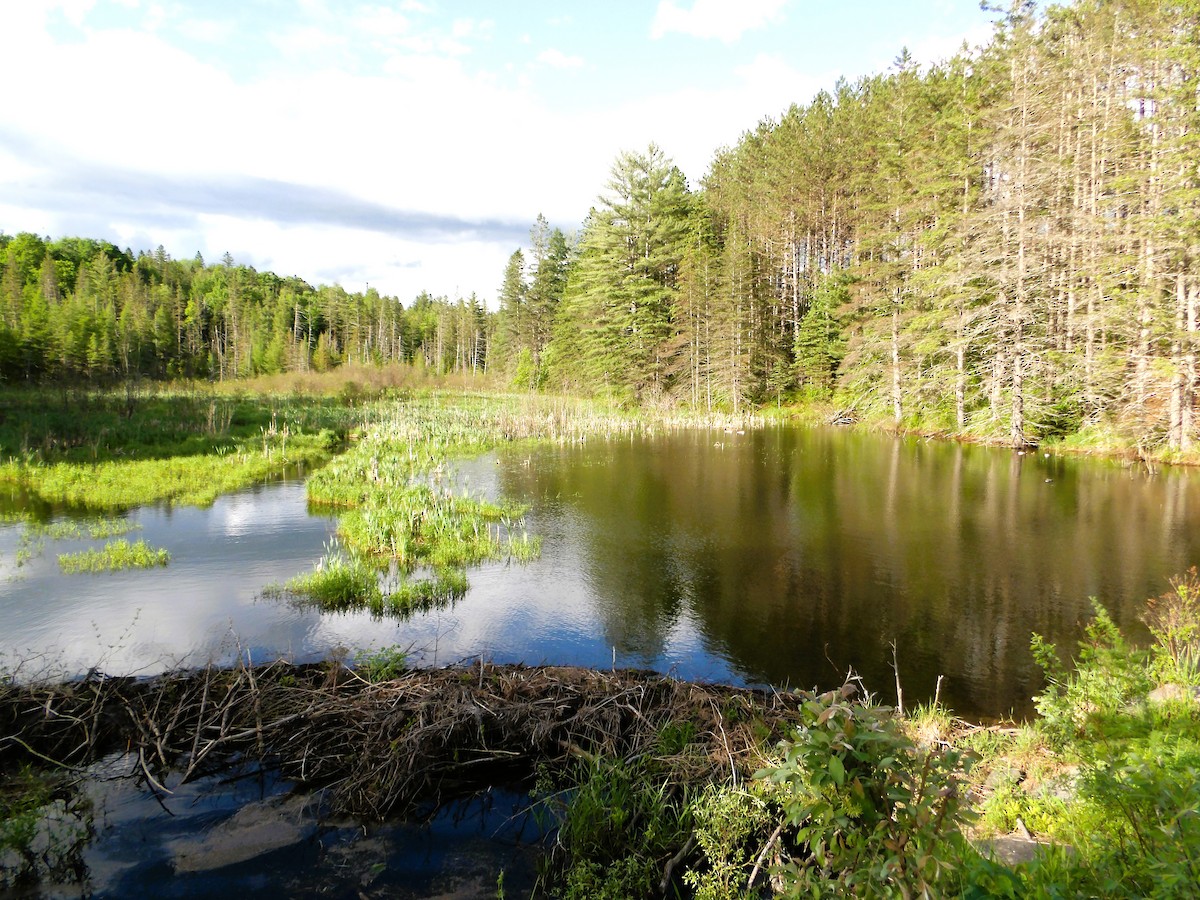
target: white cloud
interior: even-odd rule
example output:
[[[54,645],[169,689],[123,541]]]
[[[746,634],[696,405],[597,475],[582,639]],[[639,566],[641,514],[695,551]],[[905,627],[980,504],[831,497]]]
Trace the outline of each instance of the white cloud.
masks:
[[[52,10],[56,7],[60,9],[65,19],[71,24],[77,27],[81,26],[87,15],[95,5],[95,0],[50,0],[48,5]]]
[[[290,28],[268,35],[268,40],[280,52],[286,56],[301,59],[307,59],[327,53],[344,50],[347,46],[347,41],[344,35],[332,33],[321,27],[311,25]]]
[[[782,56],[761,54],[725,75],[721,89],[629,94],[571,104],[563,113],[536,93],[538,66],[569,70],[583,83],[597,57],[547,49],[529,66],[529,50],[480,46],[492,36],[491,22],[422,15],[421,4],[374,1],[364,6],[302,0],[304,14],[285,20],[251,67],[219,60],[220,26],[195,25],[179,14],[164,31],[84,29],[64,44],[51,39],[51,25],[62,26],[58,3],[15,3],[0,34],[0,83],[20,84],[30,71],[40,72],[39,92],[9,91],[0,128],[0,205],[0,228],[103,237],[140,250],[162,243],[174,256],[216,259],[228,249],[242,262],[315,281],[340,281],[351,290],[367,282],[406,300],[424,288],[436,294],[494,296],[505,262],[539,211],[565,229],[575,228],[593,204],[617,152],[657,142],[695,182],[706,172],[715,148],[734,142],[742,131],[833,84],[833,76],[804,74]],[[686,33],[727,38],[779,14],[780,2],[749,0],[739,7],[699,0],[685,10],[667,0],[658,10]],[[192,111],[145,127],[101,103],[77,104],[67,116],[44,96],[74,96],[80,83],[103,83],[117,96],[136,96],[140,109]],[[69,187],[41,202],[34,186]],[[534,47],[555,43],[544,31],[530,31]],[[492,59],[495,72],[479,71],[480,59]]]
[[[679,6],[672,0],[660,0],[651,27],[651,38],[658,39],[672,33],[679,33],[699,38],[715,38],[727,43],[737,40],[744,32],[761,27],[777,19],[786,0],[741,0],[737,3],[731,3],[726,0],[695,0],[690,9]]]
[[[741,133],[766,117],[777,117],[793,103],[808,103],[821,88],[833,88],[837,73],[815,75],[798,70],[780,57],[760,53],[753,61],[734,71],[735,78],[723,89],[712,91],[690,88],[628,100],[603,112],[590,111],[573,126],[583,134],[604,135],[607,139],[590,154],[582,148],[576,151],[589,167],[575,176],[575,180],[591,178],[593,198],[598,193],[614,157],[621,149],[642,150],[653,140],[683,171],[694,188],[707,172],[715,151],[736,141]]]
[[[201,19],[189,19],[182,22],[181,29],[184,35],[191,39],[210,44],[220,44],[227,41],[232,37],[234,30],[232,23],[224,21]]]
[[[583,58],[577,55],[568,55],[557,49],[547,49],[538,54],[537,61],[552,68],[559,69],[574,69],[581,68],[584,63]]]
[[[354,17],[354,25],[366,33],[379,37],[393,37],[410,34],[411,28],[411,22],[409,18],[390,8],[389,7],[365,7]]]

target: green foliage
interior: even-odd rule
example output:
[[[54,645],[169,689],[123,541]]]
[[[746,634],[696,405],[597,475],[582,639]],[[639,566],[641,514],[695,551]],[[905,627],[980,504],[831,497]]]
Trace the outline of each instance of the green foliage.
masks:
[[[92,548],[76,553],[59,554],[58,561],[61,570],[67,574],[107,572],[136,568],[150,568],[166,566],[170,560],[170,553],[166,549],[149,547],[142,539],[132,544],[123,539],[106,543],[101,549]]]
[[[1040,718],[1039,727],[1055,745],[1060,747],[1120,720],[1120,713],[1127,706],[1144,698],[1152,686],[1145,654],[1130,647],[1105,609],[1093,598],[1094,619],[1086,626],[1073,671],[1068,670],[1058,656],[1055,646],[1034,633],[1031,644],[1033,655],[1044,674],[1046,687],[1035,699]]]
[[[797,328],[794,340],[794,367],[802,389],[814,400],[827,399],[832,391],[836,372],[845,354],[845,340],[838,318],[838,311],[849,302],[848,278],[844,277],[825,278],[815,292],[807,310]]]
[[[131,388],[124,391],[86,392],[6,391],[0,394],[0,453],[0,481],[13,482],[40,499],[98,510],[117,511],[158,501],[206,505],[222,494],[279,475],[301,465],[322,463],[337,445],[336,436],[362,415],[328,401],[307,397],[226,396],[208,392],[136,392]]]
[[[363,651],[356,655],[354,662],[355,671],[368,682],[375,683],[394,680],[408,670],[408,651],[394,645],[371,651]]]
[[[691,212],[691,198],[683,175],[653,143],[644,153],[624,152],[614,162],[601,204],[585,224],[578,255],[565,290],[551,348],[556,367],[554,378],[561,385],[579,385],[588,393],[635,398],[660,395],[667,389],[672,313],[678,291],[678,278]]]
[[[1172,591],[1149,603],[1147,618],[1158,646],[1150,653],[1131,647],[1098,603],[1094,620],[1087,627],[1072,668],[1064,666],[1053,647],[1034,635],[1034,653],[1046,673],[1047,689],[1037,698],[1041,720],[1025,733],[1046,741],[1059,774],[1049,767],[1040,773],[1003,771],[994,763],[983,823],[1002,829],[1012,828],[1018,817],[1024,825],[1063,844],[1040,854],[1035,862],[1017,871],[1022,889],[1003,896],[1091,897],[1191,897],[1200,881],[1200,710],[1191,698],[1169,703],[1146,702],[1156,673],[1187,674],[1186,653],[1193,613],[1195,576],[1193,572],[1172,581]],[[1021,752],[1014,746],[997,749],[999,761],[1006,753],[1019,760]],[[1028,777],[1042,786],[1033,793],[1019,782]]]
[[[708,785],[692,804],[695,838],[706,864],[688,869],[683,876],[685,884],[693,890],[696,900],[737,900],[756,896],[749,882],[764,835],[769,835],[777,815],[777,809],[763,796],[764,792],[753,785],[747,790]]]
[[[756,776],[781,787],[780,803],[797,847],[781,873],[793,894],[834,897],[850,894],[905,897],[934,894],[954,879],[965,847],[959,830],[966,813],[958,786],[974,756],[954,749],[922,750],[912,744],[887,708],[849,702],[854,685],[807,700],[803,707],[804,722],[792,739],[781,744],[782,759]]]
[[[1153,671],[1160,683],[1193,686],[1200,685],[1200,575],[1194,566],[1186,574],[1170,579],[1171,589],[1159,597],[1148,600],[1145,620],[1155,641]]]
[[[379,585],[379,572],[374,566],[364,561],[352,558],[332,546],[317,564],[313,572],[290,579],[283,588],[287,591],[308,597],[325,609],[336,610],[354,609],[364,606],[374,608],[382,603],[383,595]]]
[[[568,900],[591,900],[596,897],[623,900],[661,896],[658,886],[667,860],[684,844],[691,827],[691,807],[681,799],[650,762],[613,760],[593,756],[581,763],[566,792],[550,793],[547,784],[542,787],[548,795],[541,805],[559,821],[558,846],[565,857],[557,861],[562,873],[555,881],[564,885],[560,896]]]

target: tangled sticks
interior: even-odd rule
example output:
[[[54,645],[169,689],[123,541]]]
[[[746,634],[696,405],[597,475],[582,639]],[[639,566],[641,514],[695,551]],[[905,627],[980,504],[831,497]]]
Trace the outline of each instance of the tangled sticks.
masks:
[[[338,664],[295,665],[281,663],[173,673],[149,681],[96,677],[61,685],[0,684],[0,767],[26,762],[78,768],[108,753],[127,749],[150,787],[163,792],[166,772],[180,772],[184,780],[219,771],[235,759],[257,758],[308,788],[326,788],[334,811],[364,818],[380,818],[496,783],[520,780],[544,767],[565,769],[572,759],[655,759],[677,784],[736,783],[761,765],[761,749],[784,737],[807,696],[687,682],[640,671],[603,672],[578,668],[475,665],[410,671],[395,679],[375,683]]]

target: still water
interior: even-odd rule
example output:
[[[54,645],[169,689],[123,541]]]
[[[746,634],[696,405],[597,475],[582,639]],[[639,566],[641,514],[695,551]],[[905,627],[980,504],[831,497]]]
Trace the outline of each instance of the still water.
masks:
[[[399,622],[357,614],[328,614],[262,595],[263,588],[311,568],[335,533],[336,521],[308,509],[302,482],[283,482],[222,498],[209,509],[147,507],[130,513],[140,538],[173,554],[167,569],[100,575],[61,575],[55,555],[103,542],[47,539],[41,553],[17,566],[22,526],[0,529],[0,651],[7,659],[82,673],[95,666],[111,674],[141,673],[248,656],[256,662],[282,654],[298,660],[393,644],[409,647],[415,662],[438,666],[483,655],[491,661],[649,667],[688,678],[810,687],[836,685],[851,668],[886,700],[894,700],[893,642],[907,702],[931,697],[938,675],[946,676],[941,697],[964,717],[1027,714],[1040,681],[1027,646],[1033,630],[1067,646],[1078,637],[1094,595],[1134,637],[1145,635],[1138,618],[1145,598],[1167,589],[1166,578],[1200,561],[1200,474],[1185,470],[1146,471],[1117,464],[821,429],[772,428],[746,433],[696,432],[583,445],[512,450],[463,463],[457,475],[462,488],[530,503],[529,528],[544,539],[541,559],[526,566],[493,563],[471,571],[471,590],[459,604]]]

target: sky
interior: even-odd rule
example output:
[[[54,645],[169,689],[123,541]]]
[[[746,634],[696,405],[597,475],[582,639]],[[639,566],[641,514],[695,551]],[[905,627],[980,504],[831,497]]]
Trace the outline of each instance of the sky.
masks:
[[[720,148],[734,145],[743,133],[836,83],[886,71],[904,46],[923,64],[988,41],[994,16],[970,0],[267,0],[15,0],[0,19],[0,232],[102,238],[135,252],[163,246],[173,258],[219,260],[227,251],[237,263],[359,292],[369,286],[408,302],[423,290],[455,300],[474,294],[492,306],[511,252],[525,246],[538,213],[568,233],[577,230],[600,194],[616,155],[657,143],[697,187]]]

